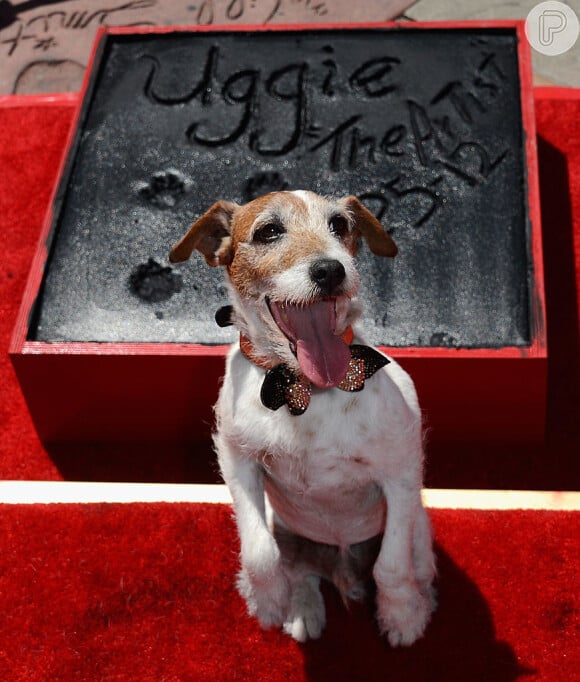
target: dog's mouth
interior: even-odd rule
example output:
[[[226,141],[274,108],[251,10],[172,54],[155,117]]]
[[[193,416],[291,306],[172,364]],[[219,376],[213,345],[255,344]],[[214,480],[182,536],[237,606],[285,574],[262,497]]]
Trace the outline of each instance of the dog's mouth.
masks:
[[[295,354],[302,373],[315,385],[321,388],[329,388],[337,386],[342,380],[347,372],[351,356],[349,346],[337,332],[336,298],[329,298],[302,304],[294,304],[267,300],[268,306],[276,324],[289,341],[291,350]]]

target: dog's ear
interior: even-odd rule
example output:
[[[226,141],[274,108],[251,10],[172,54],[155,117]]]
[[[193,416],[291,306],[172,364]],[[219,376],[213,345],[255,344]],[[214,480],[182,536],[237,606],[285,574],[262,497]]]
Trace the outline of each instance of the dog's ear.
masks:
[[[231,238],[231,222],[234,211],[238,206],[234,203],[223,201],[218,201],[204,214],[195,222],[189,230],[172,248],[168,260],[173,263],[182,262],[188,259],[194,250],[198,250],[205,258],[206,262],[211,266],[228,265],[233,258]]]
[[[391,257],[396,256],[398,249],[395,243],[391,237],[384,229],[378,220],[360,201],[356,196],[350,196],[340,201],[346,206],[353,220],[354,229],[362,235],[373,253],[380,256]]]

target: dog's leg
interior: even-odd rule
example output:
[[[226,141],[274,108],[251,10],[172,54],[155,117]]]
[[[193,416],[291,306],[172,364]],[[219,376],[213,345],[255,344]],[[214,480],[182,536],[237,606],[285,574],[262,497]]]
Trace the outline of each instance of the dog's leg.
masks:
[[[436,593],[433,583],[436,573],[436,567],[431,524],[426,510],[421,505],[418,512],[415,525],[413,539],[413,561],[417,583],[420,589],[429,599],[434,610],[436,603]]]
[[[326,624],[326,615],[324,601],[320,589],[320,577],[310,573],[298,580],[293,588],[289,614],[284,626],[284,631],[297,641],[304,642],[310,639],[316,639],[320,637]]]
[[[387,501],[387,521],[381,549],[373,570],[373,575],[377,585],[377,615],[381,631],[387,634],[391,646],[410,645],[423,634],[433,608],[431,599],[418,584],[413,558],[415,530],[420,530],[416,523],[421,514],[422,506],[420,494],[420,481],[403,478],[397,478],[386,482],[383,488]],[[421,542],[425,542],[423,526]]]
[[[320,588],[321,576],[332,580],[333,568],[338,556],[338,548],[328,545],[323,545],[298,535],[287,529],[278,517],[274,514],[274,535],[280,549],[285,570],[291,584],[291,600],[290,609],[284,625],[284,631],[296,640],[302,642],[320,637],[326,624],[326,610]]]
[[[223,477],[231,492],[241,547],[241,569],[238,580],[238,589],[246,601],[249,613],[257,618],[263,627],[281,626],[286,619],[290,604],[290,585],[282,567],[280,550],[266,521],[263,479],[262,469],[257,462],[235,456],[223,441],[218,446],[218,454]]]

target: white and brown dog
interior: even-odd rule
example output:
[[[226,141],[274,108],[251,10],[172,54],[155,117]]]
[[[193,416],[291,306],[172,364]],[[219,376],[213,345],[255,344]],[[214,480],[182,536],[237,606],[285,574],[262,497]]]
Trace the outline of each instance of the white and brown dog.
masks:
[[[375,577],[378,624],[392,645],[410,645],[423,634],[434,606],[433,583],[435,571],[430,524],[421,500],[423,456],[420,410],[412,381],[398,364],[366,345],[351,328],[361,313],[355,297],[360,286],[354,258],[362,236],[374,254],[394,257],[398,248],[373,215],[353,196],[336,202],[305,191],[273,192],[242,206],[222,201],[212,206],[171,250],[171,262],[185,261],[197,249],[211,266],[225,265],[231,301],[231,319],[240,332],[240,341],[228,352],[225,377],[216,408],[217,424],[215,443],[222,474],[231,492],[241,545],[241,569],[237,583],[250,611],[264,627],[280,626],[298,641],[319,637],[325,625],[325,608],[319,586],[321,576],[332,580],[346,599],[361,599],[365,577]]]

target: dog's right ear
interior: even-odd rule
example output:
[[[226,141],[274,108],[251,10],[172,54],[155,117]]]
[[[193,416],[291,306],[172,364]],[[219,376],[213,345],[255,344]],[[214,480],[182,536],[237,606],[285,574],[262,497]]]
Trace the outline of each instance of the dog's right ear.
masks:
[[[376,255],[387,257],[393,257],[397,255],[398,249],[391,236],[387,233],[378,220],[361,202],[356,196],[350,196],[338,202],[346,206],[346,207],[353,219],[355,229],[364,238],[372,252]]]
[[[194,250],[198,250],[205,258],[206,262],[211,266],[227,265],[231,262],[233,257],[231,231],[231,224],[234,211],[238,207],[234,202],[218,201],[194,223],[187,233],[173,246],[169,255],[169,261],[173,263],[182,262],[188,259]]]

